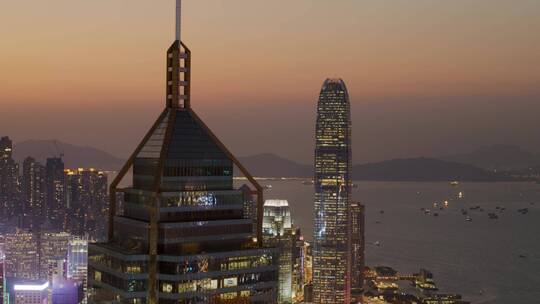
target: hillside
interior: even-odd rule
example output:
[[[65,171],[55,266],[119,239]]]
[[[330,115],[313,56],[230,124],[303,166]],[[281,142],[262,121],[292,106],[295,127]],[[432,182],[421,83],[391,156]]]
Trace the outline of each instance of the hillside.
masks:
[[[46,158],[56,156],[60,153],[64,154],[63,158],[66,168],[89,167],[104,170],[117,170],[123,165],[124,161],[104,151],[91,147],[74,145],[54,140],[28,140],[14,145],[14,157],[20,164],[27,156],[31,156],[45,165]]]
[[[440,159],[472,165],[488,170],[514,170],[537,166],[540,165],[540,154],[533,153],[516,146],[506,145],[493,145],[489,146],[483,146],[476,150],[469,153],[465,153],[440,157]]]

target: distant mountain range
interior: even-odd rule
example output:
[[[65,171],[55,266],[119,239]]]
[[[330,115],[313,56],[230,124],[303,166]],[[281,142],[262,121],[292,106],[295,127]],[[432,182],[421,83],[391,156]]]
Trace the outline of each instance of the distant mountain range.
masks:
[[[124,160],[116,157],[111,154],[95,148],[84,146],[78,146],[54,140],[29,140],[15,144],[13,148],[14,157],[20,164],[26,157],[31,156],[43,164],[46,162],[46,158],[50,157],[59,156],[62,152],[66,168],[77,168],[81,167],[90,168],[94,168],[104,170],[117,170],[123,165]]]
[[[473,165],[490,171],[495,170],[503,171],[510,170],[517,170],[532,167],[540,166],[540,153],[534,153],[526,151],[517,146],[505,145],[492,145],[490,146],[484,146],[472,152],[440,157],[441,159],[460,163]]]
[[[354,165],[352,168],[352,179],[357,180],[388,181],[452,181],[456,180],[463,181],[508,181],[513,179],[504,174],[491,172],[471,165],[445,161],[432,158],[409,158],[405,159],[397,159],[373,163]],[[261,154],[244,158],[238,158],[242,163],[254,176],[275,177],[294,177],[313,178],[313,167],[309,165],[302,165],[272,154]]]
[[[439,158],[405,158],[365,164],[354,165],[352,169],[352,177],[356,180],[392,181],[504,181],[513,179],[503,173],[494,172],[493,169],[504,170],[540,165],[540,155],[524,151],[518,147],[498,145],[495,146],[483,147],[470,153],[447,156]],[[44,164],[47,157],[57,156],[63,152],[66,168],[91,167],[103,170],[118,170],[123,164],[125,160],[95,148],[75,145],[53,140],[30,140],[15,144],[14,149],[15,159],[20,162],[27,156],[32,156]],[[260,177],[290,177],[313,178],[313,166],[298,163],[273,154],[266,153],[238,158],[252,175]]]

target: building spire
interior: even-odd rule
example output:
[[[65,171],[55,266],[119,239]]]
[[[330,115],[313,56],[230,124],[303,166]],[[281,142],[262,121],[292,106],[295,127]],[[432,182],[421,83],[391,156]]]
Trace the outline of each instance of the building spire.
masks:
[[[181,41],[181,0],[176,0],[176,36],[175,36],[177,41]]]

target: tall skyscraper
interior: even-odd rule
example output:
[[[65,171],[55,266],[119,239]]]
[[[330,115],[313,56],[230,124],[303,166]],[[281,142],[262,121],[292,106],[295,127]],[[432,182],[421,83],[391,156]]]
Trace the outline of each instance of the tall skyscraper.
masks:
[[[280,200],[272,199],[265,201],[264,207],[263,228],[263,242],[265,246],[274,247],[278,248],[279,252],[279,261],[278,259],[279,268],[278,303],[292,303],[293,271],[294,262],[293,258],[293,254],[296,243],[296,232],[292,224],[291,213],[287,200]]]
[[[7,218],[17,215],[22,211],[20,207],[20,196],[19,173],[19,168],[12,156],[13,147],[12,146],[12,142],[9,137],[1,137],[0,140],[0,216]]]
[[[88,272],[91,302],[105,302],[165,304],[194,303],[275,303],[277,299],[276,249],[262,247],[262,188],[193,111],[190,104],[191,64],[190,50],[180,40],[180,1],[177,0],[177,24],[176,39],[167,52],[167,76],[166,107],[112,183],[110,189],[109,242],[89,245]],[[253,220],[244,216],[244,192],[234,187],[233,180],[234,165],[246,176],[252,186],[250,195],[258,197],[257,230],[253,231]],[[131,167],[133,174],[132,187],[119,188],[119,183]],[[116,214],[116,194],[119,190],[125,194],[122,214]]]
[[[50,223],[56,227],[64,230],[67,228],[65,224],[66,218],[66,213],[65,215],[66,207],[65,182],[64,165],[62,158],[56,157],[51,158],[47,158],[46,165],[46,174],[45,178],[46,184],[46,216]]]
[[[349,216],[351,185],[350,171],[351,165],[351,129],[350,108],[348,92],[344,82],[340,79],[327,79],[322,86],[318,103],[316,124],[315,175],[314,181],[315,191],[315,219],[313,245],[313,290],[314,302],[318,304],[350,304],[351,280],[351,250],[349,224]]]
[[[46,194],[45,187],[45,168],[32,157],[27,157],[23,163],[22,190],[23,198],[23,227],[29,229],[37,229],[44,220],[45,210],[45,198]]]
[[[363,289],[364,277],[363,273],[365,265],[365,212],[365,206],[358,202],[351,202],[350,207],[350,216],[351,238],[351,252],[352,256],[351,263],[352,268],[351,275],[351,288],[353,295],[359,296],[361,297]]]
[[[108,207],[107,198],[107,189],[108,179],[107,175],[103,172],[92,169],[80,168],[76,170],[65,170],[67,218],[66,225],[68,229],[73,235],[80,236],[88,235],[91,240],[98,240],[102,241],[105,239],[107,220]]]

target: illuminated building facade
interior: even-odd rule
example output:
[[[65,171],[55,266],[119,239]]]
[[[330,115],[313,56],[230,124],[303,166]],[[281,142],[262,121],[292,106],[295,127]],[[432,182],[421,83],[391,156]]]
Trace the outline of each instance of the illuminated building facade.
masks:
[[[0,252],[0,304],[4,304],[4,300],[5,282],[5,278],[4,263],[4,259],[3,254],[4,253]]]
[[[67,278],[81,285],[83,294],[85,295],[84,299],[86,304],[87,285],[88,261],[88,241],[83,238],[75,238],[70,240],[68,244],[67,257]]]
[[[1,137],[0,140],[0,216],[7,218],[17,215],[21,212],[21,208],[19,208],[20,196],[19,173],[19,167],[15,162],[12,156],[13,149],[12,142],[9,137]]]
[[[80,286],[76,282],[69,280],[61,280],[63,281],[58,281],[53,285],[51,298],[52,300],[52,304],[77,304],[83,302]]]
[[[60,261],[65,261],[67,257],[68,245],[73,235],[65,232],[48,232],[44,231],[40,234],[39,247],[39,256],[40,274],[40,278],[48,278],[50,273],[50,267],[54,267]],[[61,264],[60,267],[64,267]]]
[[[351,289],[353,294],[361,296],[364,282],[364,275],[363,275],[365,264],[365,206],[357,202],[352,202],[350,206],[351,248],[352,260],[351,267],[352,265],[351,276]]]
[[[32,157],[27,157],[23,162],[22,190],[23,198],[23,227],[29,229],[35,229],[39,227],[43,221],[46,208],[45,207],[45,198],[46,194],[45,185],[45,168]]]
[[[349,236],[349,215],[351,184],[350,172],[351,166],[351,126],[349,96],[344,82],[340,79],[327,79],[322,86],[318,103],[316,127],[315,170],[314,184],[315,188],[315,217],[313,251],[313,287],[314,303],[321,304],[350,303],[351,281],[351,254]]]
[[[265,201],[264,206],[263,229],[263,242],[265,246],[278,248],[279,252],[279,280],[278,303],[292,303],[293,297],[292,291],[293,283],[292,279],[294,262],[293,257],[294,250],[296,243],[296,237],[294,228],[292,225],[291,215],[288,201],[271,199]]]
[[[6,234],[5,241],[5,271],[6,277],[12,278],[27,279],[33,280],[39,278],[40,269],[39,264],[39,257],[38,238],[34,233],[20,232]]]
[[[158,303],[162,304],[215,303],[277,303],[277,284],[276,249],[262,247],[262,188],[192,110],[190,104],[190,76],[191,68],[190,51],[180,40],[180,3],[177,3],[177,33],[175,41],[167,52],[167,82],[166,107],[112,183],[110,189],[110,210],[108,242],[89,245],[88,266],[90,303]],[[238,168],[249,181],[252,187],[250,193],[259,206],[257,214],[257,230],[253,230],[253,220],[244,215],[245,192],[233,186],[233,167]],[[119,184],[131,168],[133,173],[132,187],[120,188]],[[116,192],[124,192],[123,212],[117,212]]]
[[[65,183],[64,164],[61,158],[55,157],[46,159],[46,168],[45,166],[46,176],[45,180],[46,184],[46,215],[49,222],[57,228],[67,229],[66,224],[65,226],[66,216],[65,212],[67,205],[66,206]]]
[[[66,188],[66,202],[68,215],[67,220],[67,225],[68,229],[73,235],[80,236],[87,236],[92,240],[101,240],[105,239],[106,231],[108,208],[108,194],[107,190],[108,180],[107,174],[103,172],[92,169],[80,168],[76,170],[65,170]]]
[[[49,303],[48,299],[49,295],[49,289],[50,285],[48,281],[34,281],[32,282],[23,282],[17,283],[13,286],[14,300],[14,304],[45,304]]]
[[[303,274],[304,274],[305,261],[304,248],[304,238],[301,232],[300,228],[295,227],[296,231],[294,235],[293,240],[294,244],[292,249],[292,259],[293,263],[292,268],[292,295],[293,303],[300,303],[303,299],[303,292],[305,283]]]

